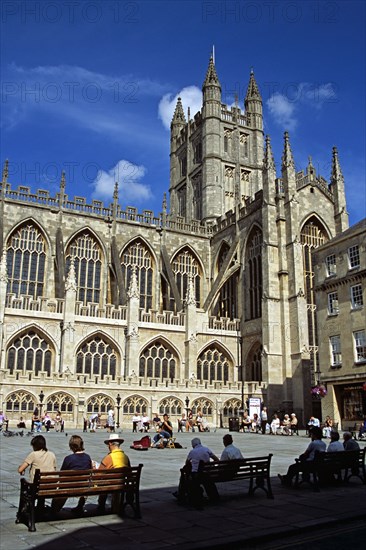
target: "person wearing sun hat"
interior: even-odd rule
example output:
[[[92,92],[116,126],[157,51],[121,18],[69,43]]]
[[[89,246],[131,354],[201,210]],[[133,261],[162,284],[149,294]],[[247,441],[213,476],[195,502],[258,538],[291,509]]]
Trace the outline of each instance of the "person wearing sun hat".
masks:
[[[111,469],[125,467],[130,467],[130,461],[128,457],[120,448],[120,445],[125,441],[116,433],[111,433],[108,439],[103,442],[108,446],[109,452],[102,460],[98,468],[99,469]],[[104,511],[107,498],[107,494],[99,495],[98,502],[98,509],[101,511]]]
[[[108,439],[103,442],[109,447],[109,452],[102,460],[99,469],[110,469],[124,467],[130,467],[130,462],[128,456],[120,449],[120,445],[125,441],[116,433],[111,433]]]

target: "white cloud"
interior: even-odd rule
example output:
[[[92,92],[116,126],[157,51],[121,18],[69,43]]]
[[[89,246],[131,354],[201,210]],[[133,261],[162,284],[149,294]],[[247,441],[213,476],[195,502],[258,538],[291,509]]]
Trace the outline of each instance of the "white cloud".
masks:
[[[153,196],[149,186],[140,182],[144,177],[146,173],[146,168],[141,165],[136,165],[127,160],[120,160],[113,168],[108,171],[100,170],[93,184],[94,189],[92,197],[112,201],[115,182],[119,183],[119,200],[124,203],[145,201]]]
[[[269,111],[279,125],[290,131],[291,131],[297,126],[297,121],[294,115],[295,111],[295,104],[289,100],[286,96],[280,93],[276,92],[267,100],[267,104]]]
[[[105,135],[117,141],[122,141],[132,134],[140,140],[147,139],[145,110],[150,100],[152,104],[167,91],[168,86],[148,78],[138,78],[130,74],[109,75],[90,71],[81,67],[69,65],[24,67],[12,63],[4,69],[1,89],[2,95],[3,127],[12,128],[24,121],[40,114],[46,114],[48,121],[55,119],[63,124],[76,124],[81,128]]]
[[[290,131],[294,130],[298,123],[299,113],[299,108],[304,106],[319,110],[327,103],[333,103],[337,100],[336,87],[334,83],[328,83],[320,84],[316,83],[302,82],[297,85],[292,83],[286,88],[287,94],[276,92],[268,99],[266,103],[270,113],[273,117],[276,123]]]
[[[186,118],[187,118],[187,111],[190,106],[191,118],[202,108],[202,91],[196,86],[192,85],[184,88],[173,97],[171,93],[164,95],[159,103],[158,111],[159,117],[162,121],[165,128],[170,129],[171,120],[172,120],[178,97],[181,97],[182,103]]]

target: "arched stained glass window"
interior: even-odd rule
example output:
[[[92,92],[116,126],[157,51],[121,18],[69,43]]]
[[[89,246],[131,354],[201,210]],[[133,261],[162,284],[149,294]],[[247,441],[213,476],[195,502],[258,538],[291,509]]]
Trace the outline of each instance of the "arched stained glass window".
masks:
[[[140,307],[147,311],[152,308],[153,292],[153,258],[151,253],[147,246],[141,240],[137,240],[130,244],[123,253],[121,264],[125,287],[128,291],[130,284],[133,267],[136,267],[136,273],[140,295]]]
[[[261,345],[257,344],[251,350],[248,357],[247,364],[247,375],[249,381],[253,381],[262,382],[262,359],[263,349]]]
[[[237,271],[222,285],[214,309],[214,314],[218,317],[226,317],[230,319],[238,318],[238,309],[237,305],[238,301],[238,286],[239,272]],[[219,272],[230,249],[228,244],[225,242],[221,248],[217,263],[217,272]],[[235,254],[229,267],[231,267],[237,259]]]
[[[75,401],[71,396],[63,392],[59,392],[54,394],[47,398],[45,405],[45,409],[50,413],[56,413],[58,410],[62,413],[73,413]]]
[[[191,276],[194,284],[196,304],[199,308],[201,304],[201,280],[202,274],[200,264],[197,259],[193,254],[190,249],[186,248],[176,255],[172,263],[172,269],[181,299],[183,302],[186,298],[189,279]],[[169,308],[174,311],[174,302],[170,296],[171,307]]]
[[[72,257],[74,262],[77,291],[77,301],[81,302],[85,305],[89,302],[96,303],[100,303],[101,281],[102,257],[102,251],[99,244],[90,232],[86,231],[81,235],[78,235],[71,243],[68,247],[66,255],[66,278],[69,272]]]
[[[139,369],[139,376],[146,380],[153,378],[161,380],[169,380],[172,382],[177,376],[177,369],[178,359],[173,350],[169,348],[165,342],[158,340],[144,349],[140,356]]]
[[[122,406],[123,414],[126,415],[142,414],[145,415],[148,410],[148,403],[146,399],[138,395],[134,395],[129,397],[124,401]]]
[[[159,414],[162,415],[166,414],[174,416],[181,415],[184,410],[183,404],[181,400],[173,396],[169,396],[161,400],[159,404]]]
[[[39,297],[43,296],[44,287],[46,256],[46,241],[42,233],[35,225],[27,224],[17,229],[10,237],[7,244],[7,272],[8,278],[7,293],[13,293],[17,297],[24,295],[28,295],[35,299]]]
[[[246,256],[246,284],[247,290],[246,294],[247,298],[247,305],[246,309],[247,319],[254,319],[262,316],[261,308],[263,288],[262,290],[262,233],[259,228],[254,228],[251,233],[248,240]]]
[[[114,403],[112,398],[104,394],[97,394],[90,397],[87,401],[87,413],[100,413],[102,414],[107,413],[110,408],[114,409]]]
[[[45,337],[39,334],[35,330],[31,330],[21,335],[16,337],[7,349],[7,357],[6,364],[10,374],[29,374],[31,376],[37,376],[41,373],[46,373],[47,376],[51,376],[51,372],[54,359],[54,351],[50,343]]]
[[[229,382],[229,369],[231,366],[231,362],[224,352],[217,348],[216,345],[212,345],[201,353],[197,361],[197,379],[202,382],[206,381],[210,383],[210,384],[216,381]]]
[[[90,379],[96,376],[100,376],[101,379],[108,375],[114,380],[116,377],[117,371],[118,353],[114,348],[112,344],[105,340],[100,336],[93,336],[81,344],[76,353],[76,374],[86,375]]]
[[[325,243],[328,239],[327,233],[324,227],[316,217],[311,217],[303,227],[300,234],[300,238],[302,246],[303,260],[304,284],[304,291],[307,304],[308,330],[310,354],[310,364],[312,383],[313,385],[318,381],[315,374],[319,369],[319,361],[317,347],[317,328],[316,307],[314,287],[314,270],[312,256],[312,251],[319,246]]]
[[[24,414],[28,413],[28,417],[33,411],[37,405],[37,398],[28,392],[21,390],[9,394],[6,399],[6,411],[10,413],[15,413]]]
[[[202,398],[195,399],[192,403],[191,408],[193,415],[196,415],[199,411],[202,412],[203,416],[207,417],[210,420],[213,414],[213,409],[214,409],[212,401],[204,397],[200,397]]]

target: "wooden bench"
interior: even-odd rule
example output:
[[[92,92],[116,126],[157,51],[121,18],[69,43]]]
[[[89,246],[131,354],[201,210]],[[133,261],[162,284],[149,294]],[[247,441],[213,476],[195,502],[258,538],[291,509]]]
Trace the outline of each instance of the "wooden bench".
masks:
[[[55,472],[42,472],[36,470],[33,484],[21,478],[20,497],[16,523],[23,523],[28,526],[28,531],[36,531],[35,521],[41,518],[43,508],[39,505],[44,499],[95,496],[106,494],[112,494],[112,512],[123,516],[126,505],[130,505],[133,509],[135,518],[141,518],[139,499],[139,487],[143,464],[137,466],[103,470],[66,470]],[[36,500],[38,505],[36,509]]]
[[[311,482],[311,476],[315,491],[319,492],[319,486],[336,481],[346,483],[354,476],[359,478],[366,485],[366,471],[365,464],[366,448],[360,450],[332,452],[317,452],[313,461],[307,461],[303,462],[303,468],[296,476],[295,483],[295,487],[300,485],[299,476],[302,472],[305,477],[303,481]]]
[[[254,495],[255,490],[259,488],[264,490],[267,494],[267,498],[274,499],[270,481],[270,467],[271,459],[273,455],[269,454],[269,456],[248,458],[233,460],[206,463],[201,466],[200,471],[204,475],[208,477],[213,483],[239,481],[250,480],[248,495]],[[182,476],[186,476],[187,474],[184,468],[181,471]]]

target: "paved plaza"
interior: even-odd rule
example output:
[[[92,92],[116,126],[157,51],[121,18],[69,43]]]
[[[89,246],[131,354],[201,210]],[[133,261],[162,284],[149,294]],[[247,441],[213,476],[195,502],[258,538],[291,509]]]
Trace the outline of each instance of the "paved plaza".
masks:
[[[130,550],[172,548],[176,549],[221,548],[229,547],[250,549],[299,548],[299,541],[311,541],[315,533],[332,533],[344,529],[343,538],[349,538],[348,530],[353,523],[361,529],[366,515],[366,487],[355,477],[348,486],[326,488],[315,494],[307,483],[297,490],[285,488],[280,485],[277,474],[286,472],[288,464],[304,451],[309,442],[303,431],[299,436],[279,436],[233,433],[234,442],[241,450],[244,456],[260,456],[273,453],[271,472],[274,500],[267,499],[263,491],[258,490],[253,497],[247,497],[247,483],[227,483],[217,485],[222,500],[216,505],[207,504],[203,511],[178,505],[172,495],[177,487],[180,469],[190,448],[190,440],[198,434],[187,433],[177,434],[177,441],[184,445],[182,449],[150,449],[146,452],[134,451],[128,447],[141,436],[124,430],[123,435],[125,441],[122,447],[128,454],[133,465],[143,463],[141,486],[141,519],[123,518],[113,515],[95,516],[96,500],[87,499],[85,517],[68,519],[72,516],[67,508],[57,519],[36,524],[37,532],[30,533],[24,524],[15,525],[19,494],[19,475],[16,469],[30,451],[31,437],[0,437],[1,453],[1,550],[22,550],[27,548],[54,549],[118,549]],[[108,449],[103,442],[109,435],[104,431],[82,434],[79,429],[63,434],[50,432],[46,436],[48,448],[55,452],[59,467],[65,455],[70,453],[68,446],[69,436],[76,433],[83,436],[86,450],[94,460],[100,461]],[[222,438],[228,430],[219,429],[215,432],[200,434],[202,442],[219,455],[223,449]],[[342,535],[338,534],[329,547],[343,548]],[[361,541],[352,541],[352,548],[364,548],[365,528]],[[65,508],[75,507],[76,501],[69,498]],[[311,542],[312,549],[317,548],[316,543]]]

